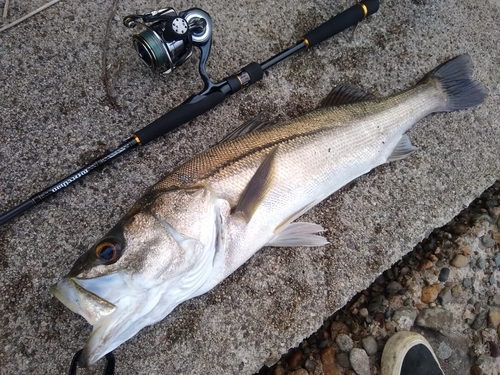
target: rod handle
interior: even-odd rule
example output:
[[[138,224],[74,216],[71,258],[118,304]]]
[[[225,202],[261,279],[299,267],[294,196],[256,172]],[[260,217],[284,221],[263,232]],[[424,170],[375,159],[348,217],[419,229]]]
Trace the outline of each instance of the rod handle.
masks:
[[[224,100],[226,96],[222,91],[217,90],[201,97],[199,101],[193,101],[197,96],[192,97],[182,104],[176,107],[138,131],[134,135],[139,139],[141,146],[159,137],[192,120],[202,114],[213,108]]]
[[[379,0],[364,0],[337,15],[306,34],[303,38],[309,47],[311,47],[356,24],[368,16],[378,11],[379,7]]]

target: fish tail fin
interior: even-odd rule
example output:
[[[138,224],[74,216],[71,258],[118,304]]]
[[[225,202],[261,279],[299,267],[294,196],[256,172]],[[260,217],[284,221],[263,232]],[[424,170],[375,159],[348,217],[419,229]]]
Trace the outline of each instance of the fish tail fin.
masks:
[[[456,57],[444,63],[433,70],[424,78],[437,80],[439,85],[446,95],[446,98],[440,111],[446,112],[456,110],[465,109],[476,106],[482,103],[487,94],[487,89],[479,82],[472,79],[472,61],[469,55],[465,54]]]

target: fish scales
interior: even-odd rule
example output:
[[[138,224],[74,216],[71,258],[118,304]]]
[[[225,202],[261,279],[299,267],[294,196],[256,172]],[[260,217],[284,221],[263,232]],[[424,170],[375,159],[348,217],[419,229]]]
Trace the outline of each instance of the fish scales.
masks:
[[[328,241],[318,234],[324,229],[316,224],[293,221],[299,216],[349,182],[381,164],[407,157],[416,150],[405,133],[416,121],[433,112],[449,111],[469,108],[481,104],[486,96],[486,89],[471,77],[472,69],[470,56],[460,55],[435,69],[413,88],[387,98],[374,99],[354,88],[338,87],[322,102],[321,108],[292,120],[251,131],[253,123],[244,124],[223,142],[188,161],[151,188],[111,230],[76,261],[72,269],[50,291],[69,308],[84,317],[94,328],[80,358],[81,365],[88,366],[133,336],[143,327],[160,321],[182,302],[207,292],[239,267],[263,246],[322,246]]]

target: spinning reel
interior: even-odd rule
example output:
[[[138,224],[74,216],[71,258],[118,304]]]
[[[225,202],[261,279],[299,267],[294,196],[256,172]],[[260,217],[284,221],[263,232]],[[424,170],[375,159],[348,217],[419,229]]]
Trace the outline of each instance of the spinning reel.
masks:
[[[201,9],[194,8],[178,13],[172,8],[165,8],[141,15],[129,15],[124,18],[123,22],[126,27],[133,28],[137,25],[141,25],[145,30],[133,36],[134,47],[141,61],[152,70],[166,75],[182,64],[191,56],[193,47],[199,47],[201,52],[200,63],[200,74],[207,76],[204,67],[209,55],[212,41],[212,24],[210,16]]]

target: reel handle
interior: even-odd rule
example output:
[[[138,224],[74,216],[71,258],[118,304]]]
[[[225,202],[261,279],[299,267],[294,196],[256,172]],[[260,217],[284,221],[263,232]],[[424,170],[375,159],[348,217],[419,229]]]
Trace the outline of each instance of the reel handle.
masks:
[[[378,11],[379,7],[379,0],[364,0],[330,19],[316,28],[305,34],[302,40],[306,41],[307,47],[311,47],[354,25],[361,21],[368,16]]]

